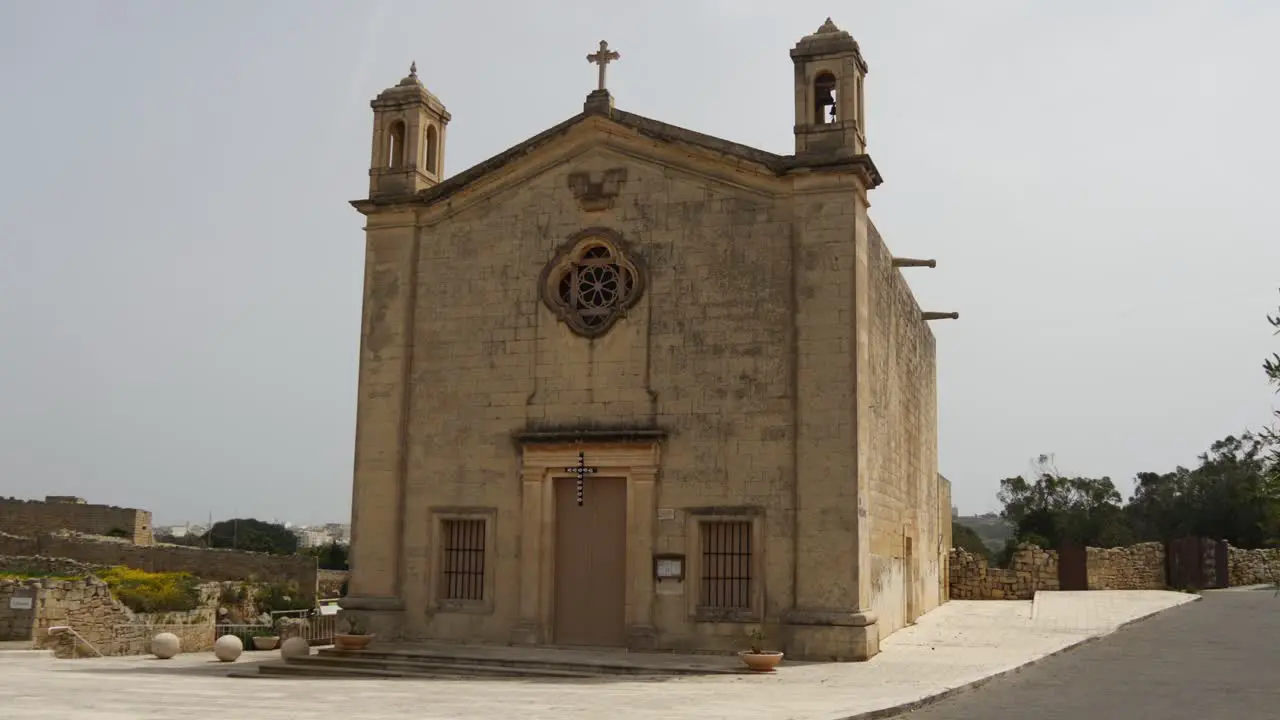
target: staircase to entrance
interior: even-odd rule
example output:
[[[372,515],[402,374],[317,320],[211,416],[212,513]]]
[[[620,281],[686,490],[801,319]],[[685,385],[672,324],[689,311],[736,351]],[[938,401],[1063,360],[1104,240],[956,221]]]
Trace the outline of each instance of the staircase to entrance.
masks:
[[[429,644],[389,644],[358,651],[343,651],[328,647],[312,655],[262,663],[253,668],[238,669],[230,674],[234,677],[288,676],[307,677],[332,677],[355,676],[445,678],[541,678],[580,679],[607,677],[656,678],[697,675],[738,674],[745,670],[736,657],[634,652],[624,650]]]

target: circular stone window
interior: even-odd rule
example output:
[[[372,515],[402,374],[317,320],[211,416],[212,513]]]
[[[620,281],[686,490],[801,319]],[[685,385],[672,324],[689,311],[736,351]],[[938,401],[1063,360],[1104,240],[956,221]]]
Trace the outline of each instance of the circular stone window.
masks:
[[[542,295],[545,303],[573,332],[586,337],[596,337],[606,332],[639,298],[642,283],[638,268],[620,249],[612,233],[597,231],[586,233],[552,261],[544,272]]]

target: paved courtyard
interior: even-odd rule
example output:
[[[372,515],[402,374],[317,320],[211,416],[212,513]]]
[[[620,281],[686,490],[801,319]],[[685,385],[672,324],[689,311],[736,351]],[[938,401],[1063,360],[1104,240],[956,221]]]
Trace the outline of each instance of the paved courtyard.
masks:
[[[1121,631],[1106,640],[1064,654],[903,716],[899,720],[1079,720],[1130,720],[1134,718],[1158,718],[1162,720],[1203,720],[1207,719],[1260,720],[1280,717],[1280,602],[1274,588],[1249,591],[1209,591],[1202,601],[1174,610]]]
[[[194,654],[167,661],[136,657],[56,661],[45,652],[0,652],[0,704],[8,718],[45,719],[143,720],[149,718],[192,720],[249,717],[262,720],[287,719],[338,712],[370,720],[397,718],[505,720],[511,717],[564,720],[576,718],[645,719],[834,720],[916,701],[1015,668],[1088,639],[1112,632],[1120,625],[1194,600],[1196,596],[1158,591],[1041,593],[1035,602],[953,601],[920,619],[918,623],[885,640],[881,654],[868,663],[785,666],[775,675],[699,677],[652,681],[613,678],[584,681],[354,679],[350,680],[234,679],[224,676],[230,667],[214,662],[210,653]]]

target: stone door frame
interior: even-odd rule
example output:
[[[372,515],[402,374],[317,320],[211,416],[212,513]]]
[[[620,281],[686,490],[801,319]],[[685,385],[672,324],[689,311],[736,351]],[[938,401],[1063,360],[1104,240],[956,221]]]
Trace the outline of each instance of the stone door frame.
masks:
[[[653,624],[654,579],[652,571],[657,503],[656,485],[660,455],[658,442],[654,439],[630,442],[589,442],[521,443],[521,506],[519,619],[512,633],[512,644],[538,645],[547,643],[554,637],[555,517],[554,479],[574,477],[565,469],[577,465],[579,452],[585,452],[587,465],[598,469],[594,477],[625,478],[627,492],[627,529],[625,611],[629,648],[652,648],[656,634]],[[584,480],[590,484],[592,475]]]

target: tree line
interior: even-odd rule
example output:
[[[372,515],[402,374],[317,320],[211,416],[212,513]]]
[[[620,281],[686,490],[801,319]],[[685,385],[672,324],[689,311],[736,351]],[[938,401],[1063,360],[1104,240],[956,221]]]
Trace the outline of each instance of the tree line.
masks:
[[[1224,539],[1240,548],[1280,547],[1280,423],[1274,422],[1271,427],[1229,436],[1213,443],[1192,468],[1178,467],[1168,472],[1143,472],[1136,475],[1134,492],[1126,503],[1110,477],[1067,476],[1057,470],[1052,454],[1036,458],[1031,474],[1003,479],[997,496],[1003,507],[1001,517],[1013,528],[1003,553],[992,553],[973,529],[958,523],[953,526],[953,546],[982,554],[996,562],[1006,562],[1014,549],[1025,542],[1050,549],[1069,544],[1111,547],[1190,536]],[[1270,383],[1280,392],[1280,354],[1274,353],[1261,365]],[[1280,309],[1266,318],[1276,334],[1280,334]],[[1280,411],[1275,411],[1273,421],[1280,421]]]

